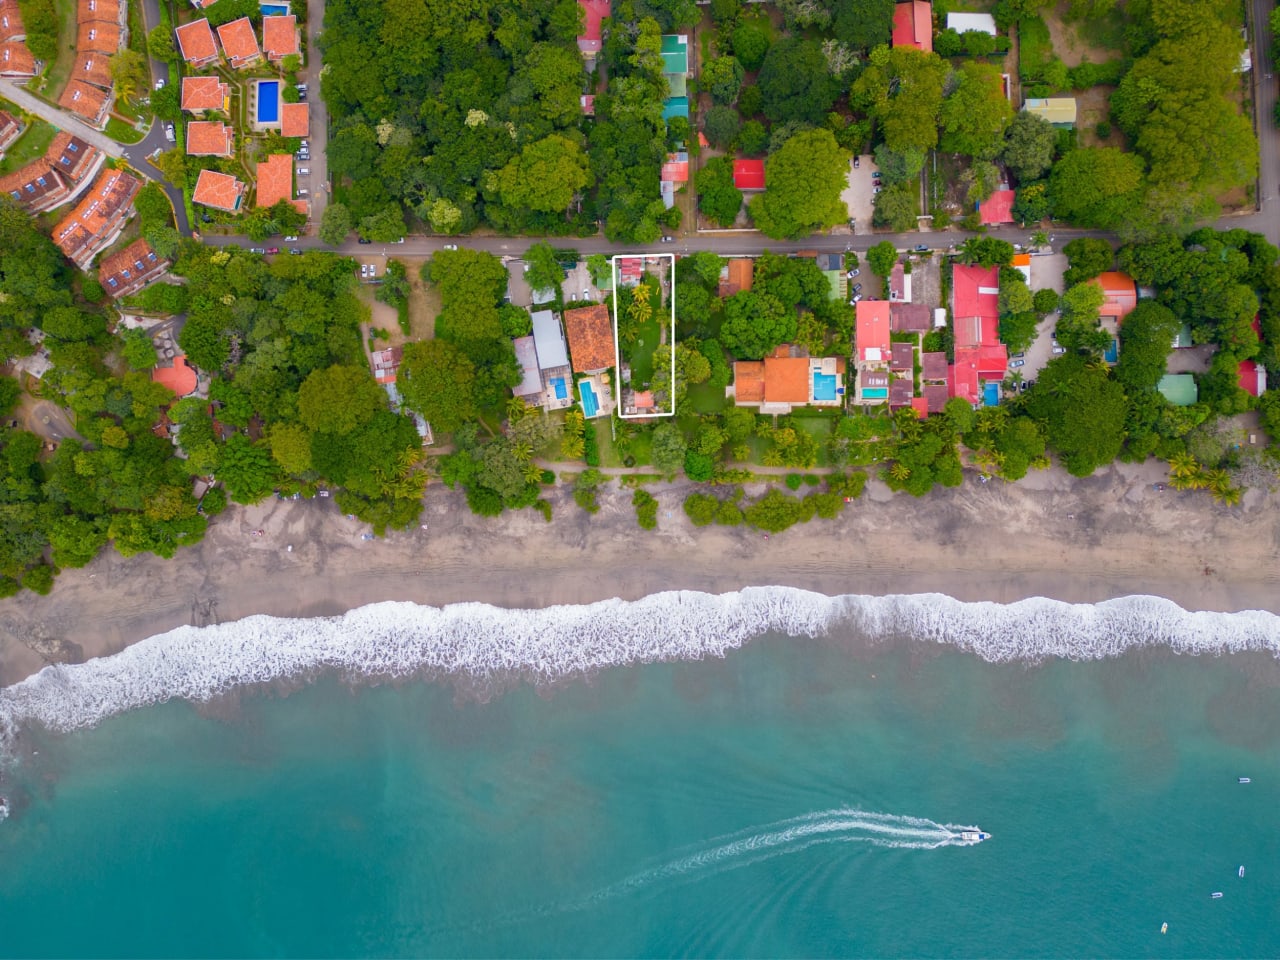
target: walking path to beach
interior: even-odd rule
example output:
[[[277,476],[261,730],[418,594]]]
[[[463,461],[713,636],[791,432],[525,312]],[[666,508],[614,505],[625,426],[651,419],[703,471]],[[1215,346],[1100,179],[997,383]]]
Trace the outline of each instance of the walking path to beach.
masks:
[[[269,502],[216,517],[204,542],[169,561],[146,555],[126,559],[108,551],[88,567],[61,573],[49,598],[26,593],[0,603],[0,682],[11,683],[53,661],[73,661],[117,651],[128,644],[183,624],[228,621],[259,613],[296,617],[331,616],[374,601],[408,600],[429,604],[479,600],[507,607],[536,607],[617,597],[632,599],[671,588],[723,592],[749,585],[788,585],[830,594],[942,592],[963,600],[1010,601],[1036,595],[1086,603],[1139,592],[1165,596],[1187,608],[1225,610],[1257,608],[1280,612],[1280,515],[1275,497],[1252,491],[1241,508],[1223,508],[1202,492],[1155,491],[1166,472],[1155,464],[1116,465],[1082,481],[1056,469],[1032,474],[1019,484],[966,482],[960,489],[937,489],[922,500],[891,492],[877,480],[834,521],[817,520],[768,538],[744,527],[693,528],[680,506],[692,484],[649,484],[660,503],[658,531],[639,530],[629,488],[614,480],[599,492],[600,512],[590,516],[575,505],[567,483],[547,490],[555,511],[550,525],[530,509],[487,520],[470,514],[461,494],[433,482],[420,528],[365,542],[366,526],[344,517],[331,499]],[[746,488],[753,497],[765,489],[759,482]]]

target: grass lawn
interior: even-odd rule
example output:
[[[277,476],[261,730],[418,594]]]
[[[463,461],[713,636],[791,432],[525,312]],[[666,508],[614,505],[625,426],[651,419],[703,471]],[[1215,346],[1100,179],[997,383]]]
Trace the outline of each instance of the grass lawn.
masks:
[[[632,384],[637,387],[651,381],[654,367],[653,356],[658,347],[661,334],[661,322],[656,315],[639,326],[637,339],[635,344],[626,349],[624,356],[629,357],[632,374]]]
[[[587,421],[588,429],[594,429],[600,457],[600,467],[623,467],[622,460],[618,453],[612,437],[611,430],[610,417],[601,417]]]
[[[73,0],[55,0],[59,16],[59,32],[56,59],[47,66],[38,90],[48,99],[55,102],[62,92],[74,67],[76,54],[75,47],[77,36],[77,3]]]
[[[794,426],[797,430],[802,430],[812,436],[818,443],[818,459],[817,466],[824,467],[830,465],[828,444],[832,436],[835,422],[834,418],[793,415],[791,419]]]
[[[730,404],[723,388],[717,387],[709,381],[687,387],[687,404],[695,412],[699,414],[716,414],[721,413],[728,408]]]
[[[122,143],[130,144],[140,142],[145,135],[135,128],[121,121],[115,117],[109,117],[104,131],[107,136]]]
[[[0,174],[6,174],[16,171],[35,159],[43,155],[58,131],[56,127],[40,119],[29,119],[27,127],[16,142],[9,147],[0,163]]]

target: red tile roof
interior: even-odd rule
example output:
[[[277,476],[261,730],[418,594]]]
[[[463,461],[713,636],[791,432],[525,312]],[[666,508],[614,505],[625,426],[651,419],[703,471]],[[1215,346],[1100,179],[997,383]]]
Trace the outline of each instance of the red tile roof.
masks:
[[[1014,222],[1012,211],[1016,191],[1010,190],[996,190],[986,201],[982,201],[979,207],[981,223],[985,225],[996,225]]]
[[[576,372],[589,372],[613,367],[616,361],[611,319],[608,307],[601,304],[564,311],[565,328],[572,362],[572,369]]]
[[[983,268],[978,266],[956,265],[953,271],[953,318],[982,317],[998,318],[998,271],[997,267]]]
[[[79,0],[77,11],[77,22],[81,24],[92,22],[117,23],[121,22],[121,3],[117,0]]]
[[[288,138],[307,138],[309,131],[309,105],[305,103],[286,103],[282,104],[281,121],[281,135]]]
[[[247,16],[222,25],[217,28],[218,37],[225,55],[233,67],[239,68],[252,62],[261,56],[257,38],[251,22]]]
[[[890,366],[892,370],[909,372],[914,370],[914,349],[912,343],[900,342],[893,342],[891,346],[891,361]]]
[[[45,154],[45,158],[54,169],[72,183],[77,184],[84,180],[100,157],[102,153],[95,147],[78,137],[66,132],[59,132],[54,138]]]
[[[689,163],[687,159],[682,161],[674,159],[678,154],[669,154],[667,160],[661,167],[660,180],[675,183],[687,183],[689,178]]]
[[[7,194],[23,208],[32,213],[42,212],[55,206],[70,194],[69,183],[53,170],[48,160],[39,158],[20,169],[0,178],[0,194]]]
[[[218,52],[212,29],[206,17],[180,26],[175,30],[180,51],[187,62],[195,64],[202,64],[217,60]]]
[[[192,198],[192,202],[228,211],[235,211],[246,187],[233,176],[205,169],[201,171]]]
[[[861,362],[890,362],[890,306],[887,301],[873,300],[861,300],[856,305],[856,324],[855,339],[857,360]]]
[[[230,86],[216,76],[189,76],[183,78],[181,92],[181,109],[188,111],[220,111],[224,109]]]
[[[291,200],[293,195],[293,157],[288,154],[271,154],[265,160],[258,163],[256,174],[257,178],[255,207],[271,207],[280,200]]]
[[[195,370],[187,364],[185,355],[180,354],[173,358],[172,366],[157,367],[152,370],[152,380],[167,387],[178,397],[184,397],[195,391],[198,380]]]
[[[924,304],[895,301],[890,303],[890,326],[891,332],[899,333],[904,332],[927,332],[931,329],[932,317],[932,309]]]
[[[951,396],[963,398],[971,404],[979,403],[979,382],[976,359],[976,349],[972,348],[956,349],[956,362],[949,367],[948,388]]]
[[[929,412],[929,402],[927,398],[923,396],[912,397],[910,405],[920,419],[926,418]]]
[[[922,354],[922,379],[928,381],[944,381],[947,377],[947,361],[945,352],[927,352]]]
[[[115,53],[119,48],[122,35],[119,25],[114,23],[91,22],[80,24],[77,33],[76,48],[79,53],[93,52],[108,55]]]
[[[36,62],[34,57],[21,41],[0,42],[0,76],[23,77],[35,76],[36,71]]]
[[[1101,287],[1105,296],[1105,300],[1099,311],[1101,316],[1112,317],[1122,319],[1135,309],[1137,302],[1137,292],[1134,280],[1123,272],[1107,271],[1090,281]]]
[[[720,280],[718,291],[718,295],[723,298],[744,290],[748,291],[752,288],[754,259],[747,257],[737,257],[729,260],[725,270],[725,278]]]
[[[22,126],[19,120],[11,114],[0,109],[0,151],[18,137],[22,131]]]
[[[766,180],[765,164],[763,160],[741,159],[735,159],[733,165],[735,186],[740,190],[765,190]]]
[[[114,299],[127,295],[142,287],[147,281],[163,272],[167,261],[157,255],[145,239],[138,239],[124,249],[104,258],[99,265],[99,281],[106,292]]]
[[[25,37],[26,31],[20,8],[17,0],[0,0],[0,42],[6,42]]]
[[[263,17],[263,50],[271,61],[280,60],[286,56],[300,54],[300,49],[296,18],[294,15],[281,16],[272,15]]]
[[[189,121],[186,130],[186,154],[194,156],[214,156],[225,157],[232,155],[234,147],[234,128],[219,121]]]
[[[910,2],[898,3],[895,7],[893,20],[892,47],[911,46],[926,52],[932,52],[932,15],[931,4],[926,0],[910,0]]]
[[[980,377],[987,380],[1003,380],[1007,372],[1008,357],[1006,344],[998,343],[982,344],[978,349],[978,372]]]
[[[141,186],[141,182],[126,172],[112,169],[104,171],[88,192],[70,213],[54,228],[52,238],[65,255],[83,269],[102,248],[108,245],[131,214],[133,200]]]
[[[610,15],[610,0],[577,0],[584,11],[584,23],[583,32],[577,40],[580,51],[584,53],[591,53],[598,52],[601,48],[602,36],[602,20]]]
[[[806,357],[774,356],[764,359],[764,403],[777,403],[805,404],[809,402],[811,392],[810,359]]]
[[[738,403],[761,403],[764,399],[764,363],[760,361],[735,361],[734,366],[734,387],[735,397]]]
[[[922,389],[928,412],[932,413],[941,412],[950,396],[948,387],[940,384],[925,384]]]
[[[77,52],[71,76],[73,80],[78,80],[107,89],[112,86],[112,77],[108,56],[100,53],[87,53]]]
[[[1252,396],[1257,397],[1266,391],[1267,379],[1265,367],[1250,359],[1240,361],[1238,372],[1238,383],[1240,387]]]
[[[92,85],[72,79],[67,85],[58,101],[60,106],[72,111],[96,125],[101,122],[107,108],[110,97],[108,92]]]
[[[891,381],[890,385],[889,404],[891,408],[897,408],[911,406],[914,391],[912,380],[904,378],[898,378]]]

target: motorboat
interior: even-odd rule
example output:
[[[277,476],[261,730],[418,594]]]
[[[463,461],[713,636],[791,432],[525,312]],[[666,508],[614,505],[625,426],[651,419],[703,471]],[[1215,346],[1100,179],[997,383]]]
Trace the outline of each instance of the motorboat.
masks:
[[[9,803],[6,797],[0,795],[0,821],[7,819],[10,813]]]
[[[1225,895],[1221,892],[1214,892],[1210,895],[1212,899],[1220,899]]]
[[[1160,930],[1161,934],[1167,934],[1168,926],[1168,922],[1163,922]]]
[[[1238,876],[1242,879],[1245,875],[1245,866],[1241,865],[1238,870]]]
[[[1251,778],[1247,777],[1238,777],[1238,783],[1243,784],[1247,784],[1251,783]]]
[[[961,840],[975,843],[984,841],[991,838],[991,834],[978,830],[962,830],[960,833]]]

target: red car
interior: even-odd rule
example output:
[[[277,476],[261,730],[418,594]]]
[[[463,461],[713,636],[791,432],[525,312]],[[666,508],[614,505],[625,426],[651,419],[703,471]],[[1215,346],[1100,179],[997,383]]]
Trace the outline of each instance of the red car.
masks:
[[[277,254],[280,252],[278,247],[268,247],[265,252],[269,255]]]

